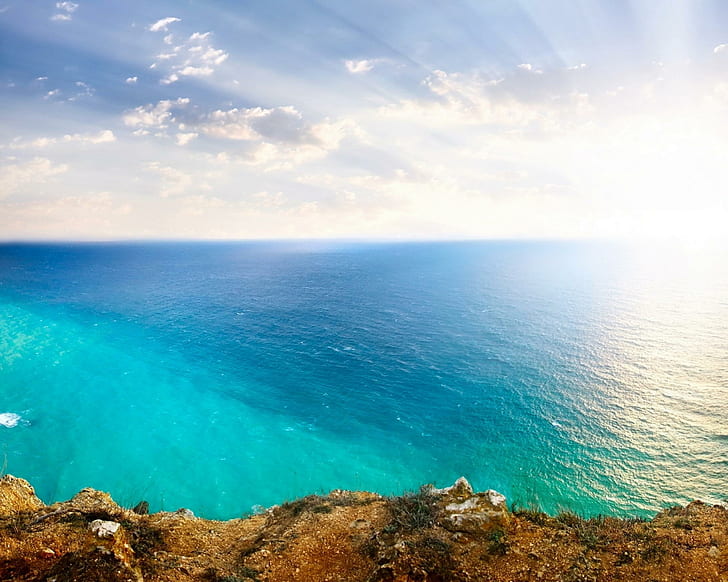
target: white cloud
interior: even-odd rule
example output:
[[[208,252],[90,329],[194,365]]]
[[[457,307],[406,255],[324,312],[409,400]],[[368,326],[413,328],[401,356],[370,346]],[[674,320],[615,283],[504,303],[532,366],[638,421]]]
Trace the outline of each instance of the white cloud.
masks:
[[[96,134],[71,134],[64,135],[63,141],[68,142],[79,142],[92,144],[111,143],[116,141],[116,137],[112,130],[103,130]]]
[[[270,139],[274,141],[305,141],[307,130],[300,113],[293,107],[288,106],[269,109],[259,107],[243,109],[217,110],[209,114],[198,126],[199,130],[210,136],[223,139],[244,140]]]
[[[365,60],[345,60],[344,63],[346,68],[350,73],[354,74],[358,74],[365,73],[370,71],[374,68],[376,61],[374,60]]]
[[[49,99],[56,96],[60,95],[61,91],[58,89],[53,89],[55,90],[48,91],[44,97],[44,99]]]
[[[116,141],[116,137],[112,130],[102,130],[95,134],[65,134],[62,138],[46,137],[42,137],[29,141],[16,140],[4,147],[14,150],[37,149],[41,149],[61,143],[72,143],[95,144],[111,143]]]
[[[267,171],[289,169],[303,163],[324,158],[328,153],[339,148],[342,140],[349,136],[360,136],[361,132],[357,125],[351,120],[346,119],[333,122],[327,120],[317,124],[306,123],[300,113],[292,106],[268,109],[257,107],[257,108],[222,110],[214,111],[199,121],[195,126],[197,130],[213,138],[257,142],[256,147],[243,158],[245,163],[263,168]]]
[[[728,51],[728,44],[721,44],[716,46],[712,51],[716,54],[721,54]]]
[[[360,130],[351,120],[342,120],[334,123],[328,121],[308,127],[305,133],[305,139],[290,141],[279,141],[275,143],[268,141],[263,141],[244,159],[244,163],[254,166],[258,166],[266,172],[289,170],[302,164],[324,159],[330,152],[339,149],[341,143],[347,136],[358,135]]]
[[[540,70],[535,68],[532,64],[528,63],[521,63],[523,64],[519,64],[517,68],[524,71],[535,74],[541,74],[544,72]]]
[[[128,236],[129,228],[137,222],[130,216],[134,209],[129,202],[107,191],[101,192],[91,192],[18,202],[13,201],[3,205],[0,223],[4,235],[9,237],[18,236],[26,239],[29,235],[36,239],[64,239],[74,232],[76,237],[98,239],[111,239]],[[39,222],[38,217],[43,217]]]
[[[187,133],[176,133],[176,139],[177,145],[183,146],[186,145],[196,138],[197,138],[199,134],[195,132],[191,132]]]
[[[172,84],[184,77],[203,77],[212,75],[217,67],[230,57],[224,50],[215,48],[211,43],[212,37],[210,32],[201,33],[196,31],[183,41],[172,48],[166,47],[164,52],[157,55],[155,62],[150,65],[150,69],[157,69],[166,70],[166,74],[160,82],[166,85]],[[164,37],[165,45],[174,45],[174,38],[171,34]]]
[[[77,81],[74,85],[78,88],[78,92],[67,100],[74,101],[82,97],[92,97],[95,93],[95,89],[86,83],[81,81]]]
[[[162,185],[159,191],[160,196],[164,198],[171,196],[182,194],[195,183],[195,178],[193,174],[187,173],[170,166],[165,166],[158,162],[148,162],[145,167],[147,171],[154,173],[160,176],[162,180]]]
[[[567,128],[589,122],[589,116],[594,106],[592,97],[588,92],[574,90],[574,78],[565,69],[545,72],[519,66],[507,76],[495,78],[489,78],[477,73],[461,73],[436,70],[422,82],[432,93],[431,98],[409,99],[379,109],[379,114],[386,119],[393,119],[420,124],[420,120],[427,118],[427,123],[435,127],[460,126],[487,126],[499,133],[509,131],[511,135],[526,133],[537,135],[554,134]]]
[[[79,8],[79,4],[73,2],[67,1],[57,2],[56,1],[55,8],[60,11],[52,16],[50,20],[57,21],[68,21],[72,20],[72,14]]]
[[[125,113],[123,117],[124,124],[134,130],[134,135],[143,136],[153,134],[157,137],[174,138],[178,145],[186,145],[201,134],[215,139],[251,142],[251,146],[244,148],[237,160],[251,165],[262,166],[266,170],[288,168],[305,162],[323,158],[330,152],[339,148],[342,141],[349,136],[361,136],[361,131],[351,119],[332,121],[327,120],[314,124],[306,122],[300,112],[291,106],[272,108],[236,108],[199,114],[186,97],[138,107]],[[178,110],[187,109],[181,121],[178,116]]]
[[[128,84],[136,84],[138,80],[138,77],[136,76],[132,76],[134,77],[130,77],[126,78],[125,83]]]
[[[65,11],[69,13],[73,13],[78,9],[79,5],[76,3],[68,1],[56,2],[56,7],[57,9]]]
[[[6,165],[0,167],[0,197],[8,195],[16,191],[26,184],[39,183],[43,183],[53,176],[67,172],[69,168],[66,164],[55,164],[47,158],[36,157],[28,161],[20,163],[13,163]]]
[[[176,17],[167,17],[159,20],[149,26],[148,30],[154,32],[163,31],[167,31],[170,24],[181,21],[181,19]]]
[[[142,129],[147,128],[162,129],[168,128],[169,124],[175,121],[172,111],[187,106],[190,101],[188,98],[179,98],[175,100],[165,100],[159,101],[156,105],[152,104],[141,106],[126,112],[123,116],[123,120],[126,126]]]

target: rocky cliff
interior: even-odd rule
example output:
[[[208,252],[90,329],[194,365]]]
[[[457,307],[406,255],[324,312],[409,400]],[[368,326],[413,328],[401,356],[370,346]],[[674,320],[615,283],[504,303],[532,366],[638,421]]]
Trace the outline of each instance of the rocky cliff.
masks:
[[[583,519],[569,512],[552,517],[534,510],[508,510],[504,497],[493,491],[476,494],[463,478],[447,489],[423,488],[417,493],[389,499],[372,493],[335,491],[326,496],[310,496],[272,508],[259,515],[222,522],[200,519],[187,510],[147,515],[144,502],[133,509],[119,507],[107,494],[87,488],[68,501],[45,506],[25,480],[6,475],[0,482],[0,580],[64,582],[77,581],[203,581],[214,582],[273,581],[512,581],[517,580],[564,581],[659,580],[728,581],[728,509],[696,502],[664,511],[650,521],[609,518]]]

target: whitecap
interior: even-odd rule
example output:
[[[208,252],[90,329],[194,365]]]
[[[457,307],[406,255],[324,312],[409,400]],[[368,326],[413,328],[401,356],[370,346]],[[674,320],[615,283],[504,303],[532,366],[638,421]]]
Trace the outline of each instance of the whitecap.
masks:
[[[0,413],[0,425],[4,426],[8,428],[12,428],[18,425],[19,421],[21,420],[21,416],[15,413],[11,412],[7,412],[3,413]]]

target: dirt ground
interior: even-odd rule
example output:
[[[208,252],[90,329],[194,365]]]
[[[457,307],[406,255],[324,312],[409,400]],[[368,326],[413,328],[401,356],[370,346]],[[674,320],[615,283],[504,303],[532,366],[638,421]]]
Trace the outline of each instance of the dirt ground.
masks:
[[[386,498],[372,493],[335,491],[326,496],[311,496],[270,509],[262,514],[224,522],[201,519],[184,510],[146,515],[143,505],[133,509],[119,507],[107,494],[86,488],[69,501],[46,506],[35,495],[29,483],[8,475],[0,479],[0,580],[64,582],[77,581],[201,581],[214,582],[283,581],[397,582],[490,581],[728,581],[728,509],[696,502],[662,512],[650,521],[603,518],[584,519],[569,513],[551,517],[534,510],[510,510],[496,492],[474,493],[465,480],[446,490],[427,489],[400,497]]]

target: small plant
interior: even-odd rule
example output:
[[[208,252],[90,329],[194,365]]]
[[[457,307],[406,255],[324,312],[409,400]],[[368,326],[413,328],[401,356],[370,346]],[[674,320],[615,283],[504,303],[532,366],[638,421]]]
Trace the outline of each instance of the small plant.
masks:
[[[408,545],[412,553],[414,570],[420,569],[425,570],[428,574],[427,580],[452,581],[457,579],[457,565],[453,557],[452,545],[438,538],[429,536]]]
[[[608,526],[609,520],[603,516],[599,516],[586,519],[571,511],[567,511],[559,514],[556,518],[557,521],[576,534],[577,539],[588,549],[593,550],[603,545],[607,542],[605,535]]]
[[[165,548],[165,544],[162,532],[160,529],[150,526],[146,520],[142,519],[135,523],[128,521],[121,522],[123,527],[128,531],[130,539],[130,545],[135,554],[140,558],[151,556],[154,552]]]
[[[18,512],[2,518],[0,518],[0,531],[3,531],[15,537],[22,535],[29,527],[32,523],[32,513],[26,512]]]
[[[556,520],[560,523],[570,528],[576,527],[582,523],[585,520],[573,511],[562,511],[556,516]]]
[[[394,497],[389,500],[390,507],[393,519],[390,525],[395,526],[397,530],[407,531],[411,531],[430,527],[434,525],[439,515],[439,509],[437,505],[438,498],[429,487],[424,487],[415,493],[406,493],[402,496]]]
[[[513,506],[510,511],[515,515],[537,525],[542,526],[548,524],[551,519],[547,514],[539,509],[535,505],[527,508]]]
[[[330,513],[332,510],[331,505],[326,497],[315,495],[310,495],[290,502],[286,502],[276,509],[276,513],[281,514],[286,514],[292,517],[297,517],[302,514],[307,512],[316,513]]]
[[[488,553],[492,555],[505,555],[508,550],[508,545],[506,533],[501,527],[492,531],[488,536],[489,543],[488,548]]]
[[[672,548],[672,544],[666,540],[656,539],[649,543],[645,549],[640,554],[643,560],[647,562],[661,562],[670,552]]]
[[[693,524],[689,518],[683,517],[678,517],[673,523],[673,527],[680,529],[689,530],[693,530]]]

